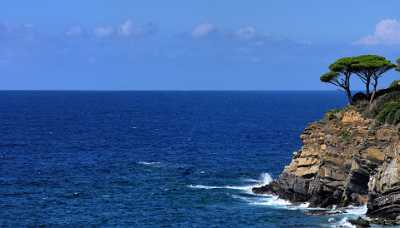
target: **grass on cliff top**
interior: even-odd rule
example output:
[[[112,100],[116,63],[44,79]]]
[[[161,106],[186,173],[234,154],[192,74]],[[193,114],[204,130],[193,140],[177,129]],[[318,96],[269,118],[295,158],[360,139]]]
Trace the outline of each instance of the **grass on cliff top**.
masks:
[[[381,95],[370,105],[365,109],[363,113],[368,117],[375,118],[378,123],[382,124],[386,123],[389,124],[396,125],[400,123],[400,91],[396,90],[392,91],[393,90],[388,90],[388,92]]]
[[[379,124],[383,124],[385,123],[389,124],[396,125],[400,123],[400,91],[396,89],[394,90],[390,89],[386,89],[381,91],[378,97],[370,104],[366,101],[361,101],[354,105],[355,108],[366,117],[376,119]]]
[[[333,110],[329,110],[325,115],[325,118],[328,120],[338,119],[338,116],[342,110],[340,109],[331,109]]]
[[[357,111],[367,118],[376,119],[377,125],[384,124],[389,124],[396,125],[400,124],[400,81],[394,81],[389,88],[380,90],[376,94],[375,100],[371,104],[364,94],[364,96],[359,96],[356,100],[354,105],[347,106],[341,109],[333,109],[329,111],[325,114],[325,120],[341,119],[341,114],[347,110],[352,109]]]
[[[378,114],[376,117],[377,120],[381,123],[386,123],[395,125],[399,123],[400,123],[400,101],[394,101],[384,104],[383,108]]]

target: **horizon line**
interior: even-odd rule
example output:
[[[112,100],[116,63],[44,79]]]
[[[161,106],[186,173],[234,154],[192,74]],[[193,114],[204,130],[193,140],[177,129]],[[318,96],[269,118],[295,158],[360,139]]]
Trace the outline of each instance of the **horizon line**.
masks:
[[[166,89],[140,89],[138,90],[134,89],[0,89],[0,92],[343,92],[339,90],[290,90],[286,89],[280,90],[258,90],[248,89],[250,90],[244,89],[190,89],[186,90],[182,89],[170,89],[172,90]],[[353,91],[358,91],[357,89]]]
[[[121,90],[101,89],[0,89],[0,92],[336,92],[340,93],[344,91],[336,90],[199,90],[156,90],[158,89],[152,90]],[[354,90],[357,91],[359,90]]]

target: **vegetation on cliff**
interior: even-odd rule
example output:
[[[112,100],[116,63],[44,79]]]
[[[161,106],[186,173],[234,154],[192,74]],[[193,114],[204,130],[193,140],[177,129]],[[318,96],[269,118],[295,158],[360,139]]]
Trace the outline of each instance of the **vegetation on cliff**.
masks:
[[[341,58],[337,60],[329,66],[329,72],[322,75],[319,79],[323,82],[332,84],[340,88],[345,91],[349,104],[353,104],[354,102],[351,91],[350,79],[353,74],[357,75],[360,80],[364,83],[365,87],[365,93],[366,97],[372,101],[374,98],[374,96],[377,91],[379,80],[386,72],[397,67],[384,57],[376,55],[359,55],[361,56],[349,57]],[[372,87],[373,91],[371,95],[371,88]]]
[[[387,89],[377,90],[379,83],[379,79],[384,76],[385,73],[393,69],[400,71],[400,58],[396,61],[397,65],[392,63],[384,57],[376,55],[362,55],[358,56],[346,57],[337,60],[328,67],[330,71],[322,75],[319,79],[323,82],[332,84],[342,89],[345,93],[348,99],[348,103],[356,107],[356,109],[366,117],[376,119],[378,123],[382,124],[386,123],[395,125],[400,123],[400,80],[393,81]],[[357,76],[362,81],[365,86],[365,91],[356,93],[355,95],[352,95],[350,80],[353,75]],[[333,114],[331,110],[327,114],[330,119],[334,113]],[[341,110],[335,110],[336,113]]]

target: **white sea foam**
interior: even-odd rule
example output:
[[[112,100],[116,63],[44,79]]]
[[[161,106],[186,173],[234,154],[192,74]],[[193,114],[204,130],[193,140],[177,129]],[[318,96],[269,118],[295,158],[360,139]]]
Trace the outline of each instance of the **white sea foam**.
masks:
[[[254,200],[254,202],[249,203],[253,205],[269,206],[282,207],[286,207],[292,205],[290,202],[279,198],[278,196],[264,196],[266,197],[261,197],[257,199]]]
[[[271,176],[269,175],[271,174],[265,173],[264,172],[261,176],[260,181],[258,185],[252,187],[258,187],[270,184],[273,180]]]
[[[308,202],[304,202],[306,203],[303,203],[297,206],[300,208],[310,209],[309,208],[310,203]]]
[[[247,186],[228,186],[230,185],[224,186],[216,186],[200,185],[188,185],[188,187],[196,189],[224,189],[241,190],[248,190],[249,187]]]
[[[189,188],[200,189],[221,189],[225,187],[223,186],[215,186],[199,185],[188,185]]]
[[[261,181],[258,179],[244,178],[246,179],[243,179],[244,182],[255,183],[257,183]]]
[[[268,184],[272,182],[272,177],[267,173],[263,173],[258,180],[252,179],[245,179],[244,182],[251,182],[251,185],[236,186],[228,185],[223,186],[203,185],[188,185],[189,188],[210,190],[211,189],[223,189],[238,190],[244,193],[249,195],[249,197],[234,195],[231,197],[242,200],[252,205],[268,206],[281,207],[285,207],[291,205],[291,203],[276,196],[268,195],[257,195],[252,192],[252,188],[256,187],[260,187]],[[309,204],[302,204],[297,207],[302,208],[307,208]]]
[[[337,224],[332,225],[333,228],[341,227],[342,228],[355,228],[357,227],[349,222],[347,217],[344,217],[344,218],[340,220]]]
[[[345,209],[345,214],[348,214],[361,216],[366,214],[368,209],[367,210],[367,205],[363,205],[365,206],[356,207],[354,206],[350,206]]]
[[[157,166],[161,164],[160,162],[150,162],[140,161],[136,163],[142,165],[147,166]]]
[[[350,206],[344,209],[344,215],[346,215],[346,216],[342,218],[339,222],[331,226],[333,227],[352,228],[354,227],[355,228],[356,226],[350,223],[349,220],[351,218],[357,218],[361,216],[365,216],[367,212],[367,207],[365,204],[364,206],[360,206],[358,207],[354,206]]]
[[[255,182],[256,184],[251,185],[235,186],[231,185],[219,186],[199,185],[188,185],[188,187],[196,189],[208,189],[206,190],[213,189],[224,189],[239,190],[244,191],[249,194],[252,194],[252,188],[257,187],[263,186],[268,184],[272,181],[272,177],[267,173],[263,173],[258,180],[252,181],[250,182]],[[254,179],[250,179],[248,180],[252,180]]]

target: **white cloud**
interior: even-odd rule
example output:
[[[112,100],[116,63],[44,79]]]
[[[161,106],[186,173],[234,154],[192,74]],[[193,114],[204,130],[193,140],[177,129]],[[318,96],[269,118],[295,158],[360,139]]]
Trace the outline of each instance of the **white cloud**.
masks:
[[[120,25],[118,29],[118,35],[122,36],[123,37],[140,37],[152,34],[157,30],[156,26],[152,23],[148,23],[144,25],[137,25],[131,20],[127,20]]]
[[[374,34],[366,36],[357,41],[356,44],[367,45],[374,45],[383,44],[387,45],[400,44],[400,21],[399,21],[395,19],[386,19],[381,21],[376,25],[375,29]]]
[[[202,38],[207,36],[217,31],[217,27],[215,25],[208,23],[203,23],[205,24],[200,24],[196,26],[195,27],[192,32],[192,37],[197,38]]]
[[[118,36],[121,37],[126,38],[141,37],[155,33],[157,28],[156,27],[153,23],[148,23],[144,25],[136,25],[133,21],[129,19],[118,25],[114,26],[100,26],[93,29],[93,33],[96,37],[101,38],[106,38]],[[68,33],[73,34],[79,32],[78,28],[74,28],[74,30],[69,29]]]
[[[100,38],[105,38],[109,37],[114,34],[114,28],[110,26],[100,26],[94,29],[94,31],[95,36],[96,36]]]
[[[71,27],[65,32],[66,36],[80,36],[84,33],[84,29],[80,26],[75,26]]]
[[[257,33],[257,31],[254,27],[248,26],[247,27],[243,27],[239,29],[235,32],[236,37],[240,39],[248,40],[253,38],[256,37]]]
[[[118,33],[119,35],[127,37],[131,36],[135,36],[142,35],[143,33],[143,29],[137,26],[135,26],[132,20],[128,20],[124,22],[119,26]]]

